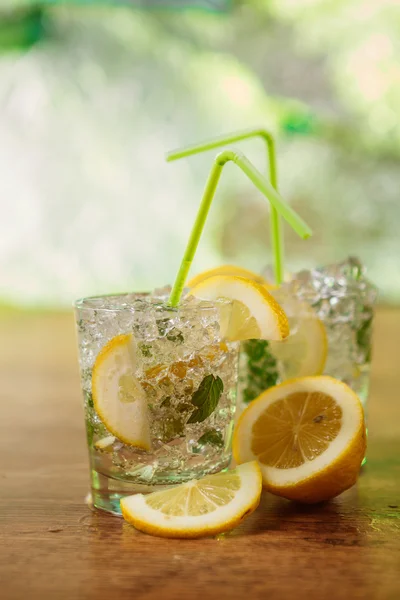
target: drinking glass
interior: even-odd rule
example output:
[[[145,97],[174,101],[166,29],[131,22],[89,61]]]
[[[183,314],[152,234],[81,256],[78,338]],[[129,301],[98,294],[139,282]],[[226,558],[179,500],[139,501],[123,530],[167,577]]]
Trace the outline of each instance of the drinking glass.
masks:
[[[231,303],[227,301],[205,302],[188,297],[176,308],[169,307],[162,295],[124,294],[81,299],[75,303],[81,377],[90,465],[92,502],[95,507],[120,515],[119,501],[121,497],[139,492],[145,493],[225,469],[231,461],[231,439],[235,412],[239,343],[225,342],[221,336],[221,318],[229,318]]]

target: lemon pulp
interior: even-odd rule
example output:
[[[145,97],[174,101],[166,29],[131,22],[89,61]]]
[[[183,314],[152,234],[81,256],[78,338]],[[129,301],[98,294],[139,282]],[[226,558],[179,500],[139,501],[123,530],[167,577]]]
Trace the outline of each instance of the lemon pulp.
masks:
[[[270,466],[285,469],[296,467],[314,459],[327,449],[329,445],[337,436],[341,428],[342,410],[331,396],[320,391],[308,392],[303,391],[292,393],[269,406],[255,422],[252,429],[253,437],[251,447],[254,454],[261,463]]]
[[[181,516],[198,516],[207,514],[216,510],[219,506],[223,506],[232,501],[235,496],[235,492],[240,488],[241,483],[240,478],[234,470],[228,474],[208,476],[199,481],[187,484],[181,487],[162,492],[156,492],[146,499],[146,503],[152,508],[161,512],[166,515]]]

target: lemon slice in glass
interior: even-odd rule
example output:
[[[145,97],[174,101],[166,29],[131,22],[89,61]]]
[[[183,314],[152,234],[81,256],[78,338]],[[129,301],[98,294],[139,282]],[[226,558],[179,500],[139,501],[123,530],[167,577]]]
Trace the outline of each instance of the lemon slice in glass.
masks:
[[[116,336],[100,351],[95,362],[92,375],[92,393],[95,410],[110,433],[126,444],[147,450],[151,448],[149,423],[147,402],[145,393],[135,375],[136,355],[137,351],[134,337],[130,334]]]
[[[282,341],[271,341],[269,345],[270,352],[279,364],[279,370],[282,380],[305,376],[321,375],[324,370],[328,352],[328,342],[326,330],[324,324],[315,314],[310,307],[292,298],[288,306],[283,300],[282,305],[288,316],[290,331],[290,335]]]

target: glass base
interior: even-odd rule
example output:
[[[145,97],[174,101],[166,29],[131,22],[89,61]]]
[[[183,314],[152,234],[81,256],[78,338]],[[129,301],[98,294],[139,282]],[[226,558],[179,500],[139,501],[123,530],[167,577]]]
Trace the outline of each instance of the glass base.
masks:
[[[139,493],[146,494],[156,491],[160,491],[164,489],[168,489],[172,485],[157,485],[153,486],[133,483],[115,479],[92,470],[92,487],[89,502],[93,508],[99,509],[114,514],[112,515],[121,516],[120,500],[127,496]]]
[[[121,516],[120,500],[124,497],[140,493],[147,494],[152,492],[166,490],[178,484],[195,478],[197,479],[209,474],[224,471],[229,467],[230,459],[221,464],[216,465],[214,469],[207,468],[202,472],[197,472],[190,476],[184,477],[177,481],[173,477],[170,484],[147,485],[134,482],[117,479],[101,473],[92,469],[91,474],[91,491],[88,497],[87,502],[90,508],[95,508],[112,514],[117,516]]]
[[[154,489],[148,490],[146,491],[138,488],[130,491],[129,493],[123,492],[116,492],[93,490],[88,494],[87,503],[90,508],[104,511],[118,517],[122,516],[122,512],[120,506],[120,500],[124,497],[138,493],[149,493],[155,491],[160,491],[163,487],[166,489],[172,486],[155,486]]]

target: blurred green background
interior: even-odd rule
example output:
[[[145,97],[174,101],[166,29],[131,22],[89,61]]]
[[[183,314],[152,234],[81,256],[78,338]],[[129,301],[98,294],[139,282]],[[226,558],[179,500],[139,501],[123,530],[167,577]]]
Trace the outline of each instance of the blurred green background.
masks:
[[[400,279],[398,275],[400,204],[400,4],[398,0],[279,0],[154,3],[40,2],[9,0],[0,7],[0,273],[0,300],[7,304],[54,307],[70,306],[72,300],[83,295],[147,289],[173,281],[215,151],[171,164],[163,161],[166,150],[245,127],[264,126],[276,132],[280,191],[315,230],[314,238],[303,242],[285,226],[287,269],[294,270],[344,259],[348,254],[358,255],[367,266],[370,277],[381,289],[381,299],[396,303],[400,297]],[[222,263],[236,263],[259,271],[271,261],[266,203],[241,174],[228,165],[196,258],[193,273]],[[247,141],[239,146],[262,170],[266,167],[262,141]]]

